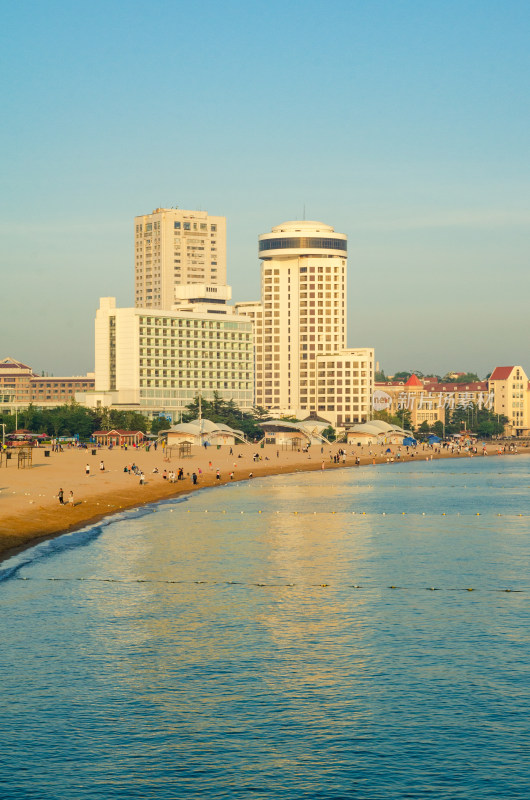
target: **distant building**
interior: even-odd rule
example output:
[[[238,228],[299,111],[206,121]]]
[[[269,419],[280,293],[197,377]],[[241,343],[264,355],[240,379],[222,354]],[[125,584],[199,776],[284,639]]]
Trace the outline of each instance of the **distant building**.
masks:
[[[74,399],[76,393],[88,391],[94,388],[94,377],[90,375],[82,376],[54,377],[46,377],[38,376],[28,365],[9,357],[0,360],[0,408],[7,412],[15,407],[22,408],[32,404],[39,408],[54,407],[64,404]]]
[[[487,381],[471,382],[467,384],[461,383],[439,383],[434,379],[420,380],[416,375],[412,375],[406,382],[394,381],[379,382],[375,383],[374,400],[374,405],[380,404],[381,409],[385,408],[390,413],[399,417],[400,413],[405,409],[411,413],[411,422],[414,428],[418,428],[423,422],[427,422],[431,427],[436,421],[444,422],[447,409],[451,411],[457,408],[469,408],[473,406],[493,408],[493,400],[490,395]],[[390,399],[385,406],[385,397]]]
[[[175,303],[175,288],[184,285],[193,284],[226,285],[226,217],[210,216],[207,212],[176,209],[157,208],[151,214],[135,216],[135,306],[170,310]]]
[[[234,314],[215,315],[193,311],[166,311],[141,308],[117,308],[115,298],[101,298],[95,321],[95,389],[78,399],[90,407],[111,407],[137,411],[153,417],[162,413],[173,420],[200,392],[205,399],[211,399],[215,391],[225,401],[232,400],[241,409],[252,409],[254,402],[254,364],[252,323],[245,317]]]
[[[521,436],[528,436],[530,432],[530,386],[527,375],[521,366],[507,366],[505,367],[495,367],[488,381],[489,388],[493,396],[493,409],[496,413],[505,415],[509,421],[505,431],[508,435]]]

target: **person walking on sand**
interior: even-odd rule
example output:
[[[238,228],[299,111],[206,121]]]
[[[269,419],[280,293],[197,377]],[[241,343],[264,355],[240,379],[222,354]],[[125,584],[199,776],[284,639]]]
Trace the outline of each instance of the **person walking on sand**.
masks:
[[[58,494],[58,496],[59,504],[64,505],[64,493],[62,488],[60,488]]]
[[[69,506],[73,508],[75,504],[74,501],[74,494],[72,490],[69,493],[68,502]]]
[[[216,471],[216,480],[218,480],[219,481],[221,476],[220,475],[220,471],[218,468]]]
[[[100,471],[104,471],[105,469],[104,463],[102,459],[100,462]]]
[[[193,485],[196,485],[197,483],[197,475],[194,471],[192,474],[192,481]]]
[[[144,485],[145,483],[145,477],[143,472],[140,472],[140,476],[139,481],[140,485]]]
[[[90,474],[90,466],[87,462],[85,469],[85,473],[88,477]]]

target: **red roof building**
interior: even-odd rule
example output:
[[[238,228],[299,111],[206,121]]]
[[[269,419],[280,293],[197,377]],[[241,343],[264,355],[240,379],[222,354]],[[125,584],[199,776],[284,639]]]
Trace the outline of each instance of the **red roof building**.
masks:
[[[122,446],[126,445],[130,446],[137,445],[143,442],[145,436],[143,432],[138,430],[134,431],[129,431],[121,429],[113,429],[108,431],[95,431],[92,435],[98,445],[99,444],[105,446]]]
[[[528,436],[530,432],[530,395],[528,378],[521,366],[502,366],[494,369],[489,379],[489,387],[494,399],[494,411],[507,417],[509,421],[505,428],[505,434],[513,436]]]
[[[496,367],[490,376],[489,380],[507,380],[510,376],[512,372],[516,368],[513,366],[504,366],[502,367]]]

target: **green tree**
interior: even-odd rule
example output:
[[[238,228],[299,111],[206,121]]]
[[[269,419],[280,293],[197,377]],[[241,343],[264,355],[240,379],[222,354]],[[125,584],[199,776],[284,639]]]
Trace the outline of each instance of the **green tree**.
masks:
[[[490,409],[480,408],[475,404],[466,408],[456,407],[446,418],[446,433],[450,434],[459,432],[464,429],[477,434],[482,437],[488,437],[500,435],[504,432],[504,427],[509,422],[506,416],[497,414]]]
[[[264,408],[260,406],[254,407],[252,412],[253,416],[256,420],[264,421],[271,418],[270,412]]]
[[[430,433],[430,427],[428,422],[427,421],[423,421],[417,430],[417,433],[422,436],[425,437]]]
[[[444,424],[442,421],[438,420],[434,422],[431,428],[432,432],[439,437],[442,438],[444,437]]]
[[[264,409],[258,415],[241,410],[233,400],[226,401],[221,398],[219,393],[215,392],[210,400],[201,397],[201,410],[202,418],[211,420],[212,422],[225,424],[234,429],[242,431],[245,437],[253,441],[263,438],[264,434],[263,430],[258,423],[266,413]],[[199,418],[199,395],[187,406],[182,419],[187,422]]]
[[[452,383],[467,383],[478,382],[481,380],[476,373],[469,372],[451,379],[450,374],[452,373],[448,373],[443,377],[443,382]]]
[[[152,419],[150,426],[150,433],[157,436],[160,431],[169,429],[171,425],[171,421],[164,416],[160,416]]]
[[[409,379],[413,374],[420,378],[424,377],[422,370],[414,370],[412,371],[403,371],[397,372],[392,376],[393,380],[400,381],[405,381]]]
[[[336,432],[333,426],[329,425],[329,426],[322,430],[322,436],[324,436],[327,440],[331,442],[335,441],[336,437]]]

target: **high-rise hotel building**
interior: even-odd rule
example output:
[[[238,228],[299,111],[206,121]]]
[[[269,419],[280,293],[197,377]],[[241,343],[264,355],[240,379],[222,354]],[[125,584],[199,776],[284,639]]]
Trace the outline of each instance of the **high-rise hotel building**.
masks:
[[[171,310],[175,302],[175,287],[191,284],[226,285],[226,218],[211,215],[201,211],[190,211],[173,208],[157,208],[150,214],[135,217],[135,307]]]
[[[281,415],[292,414],[301,417],[320,415],[337,425],[369,419],[373,377],[373,349],[346,350],[347,321],[346,304],[347,261],[347,236],[334,231],[333,227],[314,221],[293,221],[274,227],[270,233],[259,236],[259,254],[261,261],[261,303],[237,303],[237,311],[253,319],[255,339],[255,403]]]

